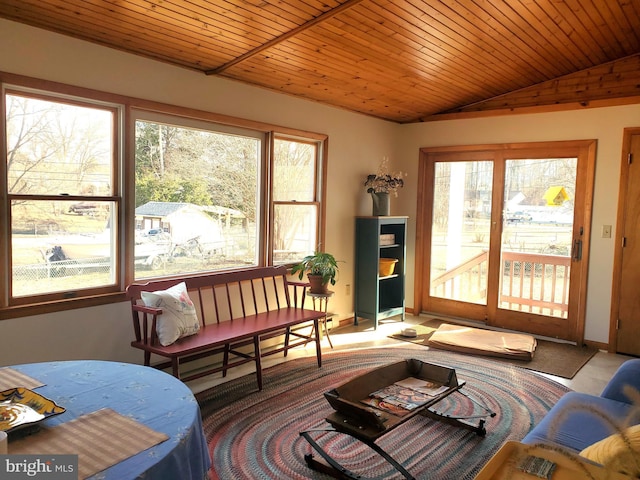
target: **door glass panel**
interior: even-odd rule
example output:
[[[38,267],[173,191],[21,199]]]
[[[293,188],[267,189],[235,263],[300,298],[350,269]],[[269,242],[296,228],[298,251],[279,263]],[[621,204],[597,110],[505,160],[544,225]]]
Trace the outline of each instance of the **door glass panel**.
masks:
[[[433,217],[432,221],[430,295],[436,297],[486,305],[487,301],[487,273],[490,229],[493,167],[492,161],[464,161],[462,162],[435,162],[435,171]]]
[[[507,160],[505,166],[505,174],[501,263],[499,308],[562,318],[567,318],[569,291],[569,279],[571,259],[577,158],[559,158],[555,159],[529,159]]]

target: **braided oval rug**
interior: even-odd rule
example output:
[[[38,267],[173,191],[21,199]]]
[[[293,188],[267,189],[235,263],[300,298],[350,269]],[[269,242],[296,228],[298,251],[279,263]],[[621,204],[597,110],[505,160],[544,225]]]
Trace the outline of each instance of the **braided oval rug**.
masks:
[[[331,428],[324,418],[334,411],[324,397],[324,393],[376,367],[410,358],[454,368],[459,381],[467,381],[462,390],[477,402],[473,402],[459,394],[453,394],[438,405],[437,410],[453,415],[472,415],[480,411],[477,401],[497,413],[486,421],[487,436],[481,437],[468,430],[422,417],[418,415],[383,436],[376,442],[418,479],[457,480],[472,479],[506,440],[521,440],[569,388],[520,367],[471,356],[419,348],[386,347],[323,353],[323,367],[318,369],[315,357],[293,359],[264,370],[264,389],[257,392],[254,374],[226,382],[198,396],[213,466],[209,474],[211,480],[276,479],[327,479],[327,475],[310,469],[303,460],[306,453],[316,453],[305,439],[300,436],[301,431]],[[341,464],[364,479],[404,478],[370,448],[346,435],[336,433],[313,432],[313,438]]]

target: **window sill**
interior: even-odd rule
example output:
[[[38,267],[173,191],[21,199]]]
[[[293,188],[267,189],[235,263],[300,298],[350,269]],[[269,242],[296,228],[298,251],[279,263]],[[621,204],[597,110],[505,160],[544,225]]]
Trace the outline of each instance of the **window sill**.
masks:
[[[20,305],[0,308],[0,320],[4,320],[30,316],[90,307],[126,301],[126,297],[124,292],[116,292],[88,297],[63,300],[24,305]]]

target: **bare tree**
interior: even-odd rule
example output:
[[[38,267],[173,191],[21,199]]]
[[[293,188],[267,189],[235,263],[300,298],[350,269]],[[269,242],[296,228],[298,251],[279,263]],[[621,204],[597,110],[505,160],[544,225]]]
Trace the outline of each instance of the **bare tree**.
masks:
[[[30,99],[12,95],[7,95],[7,161],[9,188],[9,192],[15,194],[24,194],[39,190],[45,179],[39,177],[37,170],[38,166],[54,157],[61,146],[52,139],[52,132],[51,119],[57,111],[55,104],[34,104]]]
[[[80,194],[91,190],[86,185],[111,185],[110,150],[111,134],[105,135],[105,128],[111,124],[110,111],[74,106],[56,102],[14,95],[7,95],[7,128],[9,192],[15,194],[57,194],[61,193]]]

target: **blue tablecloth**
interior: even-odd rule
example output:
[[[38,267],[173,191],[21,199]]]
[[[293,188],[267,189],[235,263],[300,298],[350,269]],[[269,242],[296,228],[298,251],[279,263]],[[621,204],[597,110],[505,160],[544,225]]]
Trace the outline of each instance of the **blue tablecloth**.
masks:
[[[108,408],[169,436],[169,440],[163,442],[90,477],[93,480],[125,480],[137,478],[165,480],[204,480],[210,467],[210,460],[203,430],[199,406],[189,388],[179,380],[161,371],[148,367],[123,363],[89,360],[85,361],[65,361],[16,365],[10,367],[46,384],[33,390],[66,408],[66,412],[46,420],[46,425],[54,426],[103,408]]]

